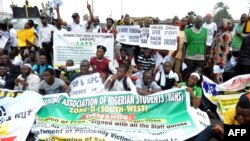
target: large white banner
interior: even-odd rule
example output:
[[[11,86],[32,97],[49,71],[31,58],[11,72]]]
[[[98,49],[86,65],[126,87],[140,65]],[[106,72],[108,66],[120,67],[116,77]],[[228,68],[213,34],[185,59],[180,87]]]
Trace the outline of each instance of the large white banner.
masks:
[[[170,25],[150,25],[149,36],[147,43],[147,47],[154,49],[174,50],[177,50],[177,37],[179,33],[179,27]]]
[[[55,32],[54,35],[54,39],[53,37],[54,43],[53,48],[54,54],[53,59],[54,57],[54,65],[57,67],[61,65],[65,65],[65,64],[68,59],[72,59],[73,60],[75,64],[79,64],[83,60],[88,60],[92,57],[96,56],[96,50],[97,45],[102,45],[106,47],[107,49],[105,55],[108,59],[113,60],[114,56],[114,39],[113,34],[97,33],[83,33],[63,32]]]
[[[84,75],[77,78],[72,81],[70,85],[71,92],[70,93],[71,96],[76,95],[84,94],[97,93],[103,91],[104,91],[104,86],[102,82],[102,80],[99,73],[95,73],[88,75]]]
[[[34,122],[35,118],[35,116],[38,111],[43,105],[43,100],[41,95],[37,93],[30,91],[25,91],[25,92],[15,98],[11,97],[6,97],[2,99],[0,99],[0,141],[26,141],[27,136]]]
[[[117,41],[121,43],[133,45],[139,45],[140,43],[140,26],[138,25],[130,25],[128,26],[125,25],[121,26],[117,26],[116,28],[118,33],[116,37]]]

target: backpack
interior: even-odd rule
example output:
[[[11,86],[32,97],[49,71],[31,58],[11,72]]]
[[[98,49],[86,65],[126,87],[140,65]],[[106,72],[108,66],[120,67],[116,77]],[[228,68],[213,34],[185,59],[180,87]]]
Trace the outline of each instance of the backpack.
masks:
[[[123,79],[123,86],[126,91],[130,91],[132,89],[128,88],[127,83],[127,77],[126,75]],[[109,89],[110,91],[112,87],[113,88],[115,81],[112,81],[111,85],[110,85]]]

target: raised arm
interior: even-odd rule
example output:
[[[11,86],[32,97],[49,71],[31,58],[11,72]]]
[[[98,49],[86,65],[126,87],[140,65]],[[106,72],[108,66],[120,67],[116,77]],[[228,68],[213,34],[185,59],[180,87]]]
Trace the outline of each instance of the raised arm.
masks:
[[[59,23],[60,22],[62,25],[67,26],[67,22],[66,22],[61,19],[59,7],[58,5],[56,8],[57,18]]]
[[[88,25],[91,25],[94,20],[93,11],[91,10],[91,6],[88,2],[87,0],[87,8],[89,12],[90,18],[89,20],[88,18]]]

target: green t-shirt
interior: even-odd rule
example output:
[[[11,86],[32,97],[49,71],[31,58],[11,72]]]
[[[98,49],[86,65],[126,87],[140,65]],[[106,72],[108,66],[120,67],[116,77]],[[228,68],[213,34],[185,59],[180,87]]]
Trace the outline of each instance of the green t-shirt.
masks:
[[[235,34],[233,38],[232,44],[232,48],[235,49],[240,49],[243,39],[241,36]],[[239,24],[236,26],[236,32],[242,32],[243,30],[243,25]]]
[[[207,29],[203,28],[201,29],[200,33],[194,33],[192,29],[193,28],[189,28],[185,30],[185,33],[187,45],[186,53],[188,56],[192,56],[198,54],[203,54],[204,56],[205,51],[207,35]]]
[[[202,95],[202,89],[199,87],[195,85],[195,87],[194,85],[192,89],[193,91],[195,96],[197,97],[201,97]],[[186,83],[187,82],[185,82],[178,83],[182,86],[187,86]]]

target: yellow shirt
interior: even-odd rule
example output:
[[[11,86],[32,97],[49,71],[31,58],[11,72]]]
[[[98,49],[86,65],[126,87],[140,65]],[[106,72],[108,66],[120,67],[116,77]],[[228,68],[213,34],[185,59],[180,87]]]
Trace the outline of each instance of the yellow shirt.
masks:
[[[237,109],[233,108],[231,109],[230,109],[225,112],[224,119],[224,124],[231,125],[239,125],[239,122],[238,124],[237,120],[234,119],[236,112],[235,114],[236,110]]]

